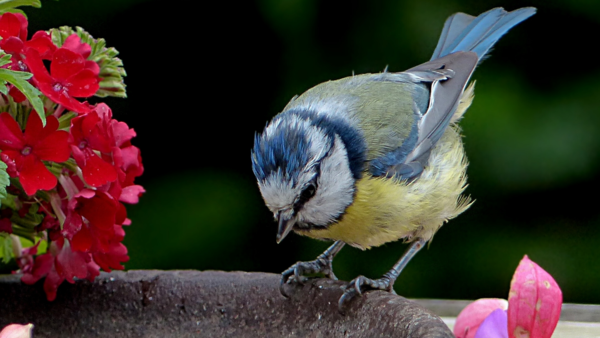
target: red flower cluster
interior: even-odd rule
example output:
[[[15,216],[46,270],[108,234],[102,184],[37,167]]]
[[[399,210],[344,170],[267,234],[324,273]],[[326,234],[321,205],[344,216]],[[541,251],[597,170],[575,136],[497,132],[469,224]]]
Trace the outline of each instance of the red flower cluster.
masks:
[[[39,31],[27,41],[27,20],[21,14],[5,13],[0,18],[0,47],[11,56],[11,62],[3,67],[15,70],[32,72],[30,82],[55,104],[45,112],[46,126],[36,112],[23,109],[12,112],[6,108],[0,115],[0,159],[8,166],[7,173],[21,185],[12,184],[9,191],[14,198],[14,203],[3,205],[0,214],[0,231],[10,230],[15,218],[27,216],[41,221],[35,227],[36,236],[48,239],[48,251],[36,257],[40,240],[35,246],[22,250],[22,255],[17,260],[23,274],[22,281],[31,285],[45,276],[44,288],[50,301],[55,299],[58,286],[65,280],[73,284],[75,278],[87,278],[92,280],[99,274],[99,270],[123,269],[122,263],[128,261],[127,250],[122,243],[125,233],[122,226],[130,224],[123,203],[137,203],[144,189],[133,181],[144,172],[139,149],[131,144],[131,139],[137,134],[124,123],[113,119],[111,109],[104,103],[93,105],[76,99],[92,96],[98,91],[100,80],[100,64],[88,59],[93,49],[76,34],[69,35],[60,46],[54,43],[48,32]],[[14,87],[1,100],[27,103],[24,95]],[[69,111],[77,113],[76,117],[62,114]],[[43,60],[49,61],[49,72],[44,64]]]

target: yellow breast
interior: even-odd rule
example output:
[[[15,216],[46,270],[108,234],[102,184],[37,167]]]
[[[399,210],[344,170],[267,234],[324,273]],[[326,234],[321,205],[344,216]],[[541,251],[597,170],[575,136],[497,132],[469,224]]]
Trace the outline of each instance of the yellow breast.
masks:
[[[466,171],[467,163],[459,133],[456,127],[450,126],[431,153],[428,165],[418,179],[409,184],[396,179],[373,177],[367,174],[356,183],[356,194],[353,204],[348,207],[341,220],[325,229],[298,232],[300,234],[319,239],[341,240],[353,246],[364,249],[401,239],[410,240],[417,237],[429,240],[444,222],[455,217],[467,209],[471,205],[470,197],[460,196],[466,186]]]

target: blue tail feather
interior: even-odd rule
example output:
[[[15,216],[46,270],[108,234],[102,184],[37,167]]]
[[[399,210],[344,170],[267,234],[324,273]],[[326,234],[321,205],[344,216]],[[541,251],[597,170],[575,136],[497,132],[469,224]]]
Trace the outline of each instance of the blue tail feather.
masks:
[[[437,46],[431,60],[439,58],[458,51],[471,51],[477,53],[479,59],[481,60],[498,39],[514,26],[536,13],[536,9],[532,7],[525,7],[507,13],[503,8],[495,8],[479,15],[475,17],[462,13],[458,13],[448,18],[445,24]]]

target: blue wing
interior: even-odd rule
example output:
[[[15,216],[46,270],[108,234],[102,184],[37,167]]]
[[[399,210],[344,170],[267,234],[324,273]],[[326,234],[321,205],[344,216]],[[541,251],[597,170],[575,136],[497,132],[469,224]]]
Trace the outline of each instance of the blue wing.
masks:
[[[399,148],[371,161],[370,172],[375,176],[397,177],[401,179],[413,180],[418,178],[427,162],[432,148],[445,132],[456,109],[461,96],[477,64],[503,34],[519,23],[536,13],[536,9],[531,6],[508,12],[501,8],[495,8],[475,17],[462,13],[457,13],[449,17],[446,21],[436,48],[430,61],[403,72],[415,81],[430,84],[430,91],[428,109],[423,113],[415,106],[414,112],[415,120],[411,132]]]

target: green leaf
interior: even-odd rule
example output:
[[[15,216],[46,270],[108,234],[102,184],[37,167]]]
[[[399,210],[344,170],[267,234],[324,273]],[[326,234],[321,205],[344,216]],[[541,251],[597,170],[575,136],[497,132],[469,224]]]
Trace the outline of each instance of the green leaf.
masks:
[[[42,223],[45,215],[38,213],[39,208],[39,204],[32,204],[27,213],[21,218],[18,213],[13,213],[11,217],[11,221],[12,221],[14,225],[19,226],[23,228],[22,230],[29,234],[33,234],[35,227]],[[16,227],[15,230],[16,233]]]
[[[65,130],[69,131],[67,130],[70,128],[71,124],[71,120],[79,114],[72,112],[67,112],[59,117],[58,122],[59,120],[59,125],[58,129]]]
[[[42,239],[42,237],[40,236],[35,236],[33,239],[21,237],[18,237],[20,244],[22,248],[28,248],[32,247],[37,243],[38,243],[37,254],[39,255],[44,253],[47,251],[48,243],[46,240]],[[14,246],[14,241],[13,243],[13,248]]]
[[[0,61],[0,67],[5,65],[11,62],[11,56],[10,54],[6,54],[5,52],[0,50],[0,56],[1,54]]]
[[[4,162],[0,161],[0,206],[2,206],[2,200],[6,198],[7,194],[6,191],[6,187],[10,186],[10,177],[9,177],[7,172],[6,171],[6,165]]]
[[[0,0],[0,13],[2,13],[10,11],[15,8],[21,6],[30,6],[38,8],[42,7],[41,6],[41,1],[39,0]]]
[[[0,235],[0,257],[1,261],[5,264],[9,262],[12,258],[13,257],[12,242],[11,238],[7,236],[4,236]]]
[[[18,210],[15,201],[17,198],[18,197],[9,193],[6,193],[6,197],[2,199],[2,204],[5,208],[9,208],[14,210]]]
[[[117,50],[111,47],[107,49],[105,40],[101,38],[95,39],[87,32],[80,27],[76,27],[75,31],[70,27],[64,26],[57,29],[51,29],[50,33],[52,37],[52,41],[59,47],[63,45],[67,37],[73,34],[77,34],[82,41],[90,45],[92,50],[88,59],[98,63],[100,70],[99,77],[102,79],[99,84],[100,88],[95,96],[101,97],[112,96],[125,98],[126,94],[124,80],[126,73],[123,67],[122,61],[116,56],[119,54]]]
[[[2,199],[6,198],[7,196],[6,187],[10,185],[10,182],[8,173],[6,172],[7,166],[4,162],[0,161],[0,207],[2,204]]]
[[[40,97],[41,92],[27,81],[29,79],[32,77],[32,74],[27,72],[23,72],[5,69],[0,69],[0,81],[7,82],[12,84],[24,94],[40,117],[44,126],[45,126],[46,120],[44,108],[43,103]],[[1,83],[0,86],[4,86]]]

